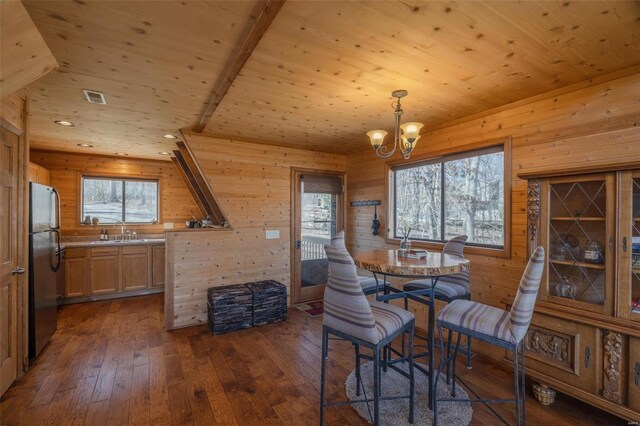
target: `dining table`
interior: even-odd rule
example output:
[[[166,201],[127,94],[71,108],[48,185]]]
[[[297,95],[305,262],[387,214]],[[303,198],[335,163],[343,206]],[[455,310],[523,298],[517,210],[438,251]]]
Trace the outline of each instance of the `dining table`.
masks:
[[[357,267],[372,272],[376,282],[376,300],[386,302],[395,299],[407,299],[419,302],[428,306],[427,343],[428,371],[415,364],[414,366],[424,372],[428,378],[428,408],[432,409],[436,391],[434,387],[434,375],[435,325],[435,289],[440,278],[469,270],[469,261],[464,258],[438,252],[428,251],[425,257],[418,258],[408,257],[409,253],[403,250],[375,250],[357,254],[353,259]],[[431,280],[431,286],[420,290],[407,291],[395,286],[387,280],[388,277]]]

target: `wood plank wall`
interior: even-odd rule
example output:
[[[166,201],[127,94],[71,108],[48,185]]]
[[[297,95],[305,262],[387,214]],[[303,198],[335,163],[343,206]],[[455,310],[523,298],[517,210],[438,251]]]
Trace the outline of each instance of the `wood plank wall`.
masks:
[[[573,91],[565,89],[496,111],[479,114],[471,118],[454,122],[424,134],[417,146],[415,156],[426,154],[431,150],[440,150],[508,136],[512,136],[512,242],[510,259],[481,256],[467,256],[471,261],[471,286],[474,300],[504,308],[500,300],[514,297],[526,260],[526,182],[517,178],[517,174],[526,171],[568,167],[587,164],[600,165],[620,162],[637,161],[640,168],[640,72],[627,76],[586,86],[581,84]],[[348,156],[348,200],[377,199],[384,200],[378,214],[384,230],[387,225],[387,203],[385,199],[385,160],[377,158],[371,148]],[[386,247],[383,232],[377,237],[372,235],[370,229],[373,211],[370,207],[348,208],[347,243],[353,255],[369,250]],[[425,311],[413,305],[418,314],[418,324],[426,324]],[[480,350],[496,357],[501,356],[503,352],[477,346]]]
[[[206,289],[210,287],[268,279],[274,279],[286,285],[289,293],[290,281],[290,257],[291,167],[346,171],[347,167],[346,156],[228,140],[214,139],[205,135],[187,134],[186,139],[204,174],[208,178],[221,208],[233,229],[228,231],[175,232],[167,234],[167,253],[168,261],[166,321],[169,329],[207,322]],[[280,239],[265,240],[266,229],[280,231]]]
[[[62,203],[62,216],[61,227],[63,236],[94,236],[98,237],[101,229],[106,229],[115,235],[116,229],[111,225],[87,226],[81,224],[79,205],[80,189],[80,176],[87,174],[136,177],[141,178],[159,178],[161,186],[161,222],[170,222],[177,228],[185,228],[184,221],[190,219],[192,211],[197,214],[198,208],[173,163],[169,161],[159,161],[105,156],[86,154],[78,154],[32,150],[31,161],[50,170],[50,184],[59,190]],[[128,225],[127,229],[135,230],[141,234],[149,234],[164,233],[163,223],[155,225]]]

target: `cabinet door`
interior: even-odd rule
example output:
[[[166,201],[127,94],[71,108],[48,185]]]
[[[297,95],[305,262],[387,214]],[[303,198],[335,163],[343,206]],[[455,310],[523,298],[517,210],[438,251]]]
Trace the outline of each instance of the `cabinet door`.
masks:
[[[640,322],[640,171],[620,172],[619,187],[619,235],[617,243],[618,263],[618,275],[619,299],[618,311],[620,317]]]
[[[148,248],[149,246],[143,245],[138,246],[124,247],[122,249],[122,290],[127,291],[146,289],[149,285],[150,281],[150,266]]]
[[[93,254],[90,260],[90,273],[91,295],[98,295],[108,293],[112,293],[118,290],[118,280],[119,276],[118,271],[118,255],[108,255],[98,256],[94,257]]]
[[[64,293],[64,297],[71,297],[88,296],[88,285],[87,260],[83,257],[81,258],[67,258],[65,261],[65,273],[64,280],[65,284]]]
[[[152,272],[153,276],[152,281],[152,287],[164,287],[165,281],[165,246],[152,246],[153,254],[153,265]]]
[[[547,252],[547,262],[543,278],[543,285],[540,291],[540,299],[563,305],[608,315],[612,315],[614,308],[615,246],[615,174],[599,174],[566,178],[552,178],[543,182],[540,239]]]
[[[533,376],[551,385],[554,380],[591,393],[597,393],[598,364],[602,362],[599,358],[599,329],[582,324],[571,322],[563,319],[536,313],[524,341],[526,354],[526,366]]]
[[[640,337],[631,337],[629,340],[629,369],[628,367],[629,375],[628,381],[629,390],[628,394],[629,398],[629,407],[634,410],[640,412]]]

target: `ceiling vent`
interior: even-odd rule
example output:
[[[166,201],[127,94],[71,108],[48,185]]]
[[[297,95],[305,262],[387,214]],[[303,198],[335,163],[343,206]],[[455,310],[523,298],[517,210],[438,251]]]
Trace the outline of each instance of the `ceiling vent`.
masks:
[[[83,92],[88,102],[96,104],[105,105],[106,101],[103,93],[95,91],[83,89]]]

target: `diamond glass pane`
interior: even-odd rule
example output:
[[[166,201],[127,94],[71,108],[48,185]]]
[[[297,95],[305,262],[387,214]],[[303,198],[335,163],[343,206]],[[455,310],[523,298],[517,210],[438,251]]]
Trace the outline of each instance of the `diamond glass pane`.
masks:
[[[550,295],[592,304],[603,305],[606,297],[605,291],[606,269],[605,263],[606,251],[606,187],[604,179],[579,182],[560,183],[550,185],[550,204],[549,209],[550,217],[548,233],[549,245],[549,283],[548,290]]]
[[[635,178],[633,181],[633,190],[632,213],[633,217],[632,230],[632,249],[631,253],[632,257],[632,272],[631,307],[632,313],[640,314],[640,178]]]

